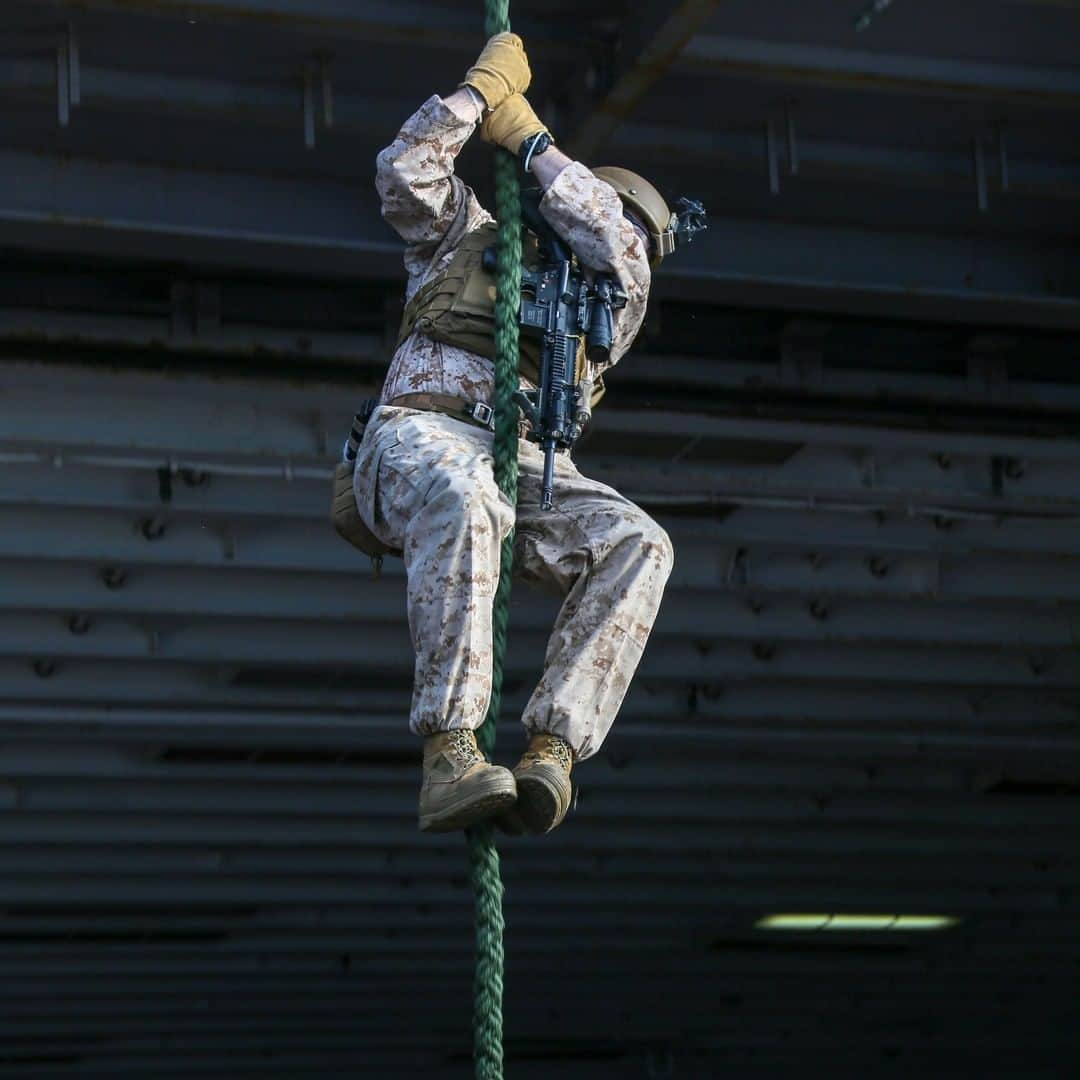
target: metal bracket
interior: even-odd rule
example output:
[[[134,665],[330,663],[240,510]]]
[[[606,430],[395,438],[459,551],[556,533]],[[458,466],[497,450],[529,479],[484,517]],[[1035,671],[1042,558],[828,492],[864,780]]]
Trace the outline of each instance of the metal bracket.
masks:
[[[494,419],[494,410],[487,404],[483,402],[474,402],[467,410],[471,419],[484,426],[489,428],[493,427]]]
[[[71,108],[81,104],[81,74],[77,31],[73,22],[69,22],[59,38],[57,46],[57,63],[56,67],[58,120],[60,127],[69,127]]]
[[[331,129],[334,123],[333,88],[329,69],[330,57],[328,53],[318,52],[304,65],[302,104],[305,146],[309,149],[314,149],[316,144],[316,82],[321,92],[323,125],[327,129]]]

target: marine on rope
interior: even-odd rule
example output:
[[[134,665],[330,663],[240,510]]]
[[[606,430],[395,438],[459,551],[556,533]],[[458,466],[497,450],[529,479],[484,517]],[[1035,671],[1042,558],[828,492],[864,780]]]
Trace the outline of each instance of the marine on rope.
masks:
[[[410,726],[424,741],[419,827],[432,832],[466,829],[475,904],[474,1055],[476,1080],[502,1080],[503,915],[501,878],[492,822],[507,832],[546,833],[561,823],[571,803],[571,768],[598,750],[622,702],[656,615],[674,555],[667,535],[638,506],[576,470],[569,450],[603,391],[603,373],[623,356],[642,325],[652,272],[684,231],[687,239],[703,226],[703,212],[683,231],[658,192],[642,178],[619,168],[593,172],[562,154],[523,96],[531,77],[523,42],[509,31],[508,0],[485,0],[488,43],[454,94],[429,98],[378,156],[376,181],[384,217],[406,241],[407,309],[380,398],[361,409],[335,477],[331,516],[339,532],[377,562],[390,552],[403,556],[416,664]],[[548,643],[544,672],[522,716],[528,741],[514,772],[490,763],[500,705],[512,568],[526,582],[562,594],[563,604]],[[572,339],[585,326],[570,310],[571,289],[540,289],[551,266],[538,265],[536,235],[527,246],[529,304],[523,296],[521,205],[516,161],[541,187],[527,214],[548,258],[560,258],[559,282],[577,282],[577,298],[599,297],[604,326]],[[496,148],[497,266],[489,263],[494,222],[453,170],[455,158],[476,128]],[[559,306],[538,347],[518,333],[544,303]]]
[[[662,527],[612,488],[583,476],[566,449],[555,454],[553,508],[542,507],[543,453],[528,437],[517,440],[517,505],[495,480],[494,417],[496,316],[491,277],[476,256],[478,234],[490,234],[494,220],[454,171],[455,158],[473,133],[519,159],[542,189],[538,212],[588,278],[604,274],[623,300],[611,314],[610,345],[599,360],[579,354],[577,380],[591,389],[626,352],[643,324],[652,273],[673,248],[675,215],[648,181],[623,169],[590,169],[562,153],[523,95],[532,78],[522,38],[507,32],[494,34],[453,94],[428,98],[377,158],[376,184],[384,218],[406,242],[406,316],[379,400],[358,441],[351,478],[354,516],[378,544],[405,557],[409,622],[416,656],[410,727],[424,741],[419,823],[423,831],[451,831],[492,820],[507,832],[547,833],[562,822],[571,804],[571,769],[601,749],[646,645],[673,562],[673,547]],[[527,745],[513,772],[490,762],[476,736],[488,713],[493,691],[493,624],[502,543],[512,537],[514,576],[564,598],[549,639],[542,675],[522,713]],[[536,391],[536,372],[523,351],[517,381],[525,393]]]

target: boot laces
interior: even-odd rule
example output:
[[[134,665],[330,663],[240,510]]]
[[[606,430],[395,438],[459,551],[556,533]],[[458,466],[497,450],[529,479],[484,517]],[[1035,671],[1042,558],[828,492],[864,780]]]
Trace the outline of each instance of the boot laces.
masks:
[[[468,767],[480,761],[484,760],[477,747],[474,734],[471,730],[463,729],[455,729],[448,732],[448,745],[450,753],[464,766]]]
[[[570,773],[573,762],[573,752],[568,742],[559,736],[549,734],[544,741],[545,745],[541,747],[527,751],[525,758],[530,761],[538,762],[548,759],[553,759],[566,773]]]

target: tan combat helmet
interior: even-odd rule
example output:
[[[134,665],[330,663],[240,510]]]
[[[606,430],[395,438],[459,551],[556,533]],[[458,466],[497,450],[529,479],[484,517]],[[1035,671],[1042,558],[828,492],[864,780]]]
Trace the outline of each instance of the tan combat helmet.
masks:
[[[652,242],[651,268],[655,270],[664,258],[675,250],[677,218],[672,213],[663,197],[652,184],[637,174],[619,167],[600,167],[592,170],[593,174],[613,187],[623,202],[644,224]]]

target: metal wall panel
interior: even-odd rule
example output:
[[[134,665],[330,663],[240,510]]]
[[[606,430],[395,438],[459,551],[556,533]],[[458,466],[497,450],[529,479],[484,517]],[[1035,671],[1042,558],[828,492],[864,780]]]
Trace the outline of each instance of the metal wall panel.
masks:
[[[617,394],[581,457],[584,468],[641,491],[676,540],[679,567],[640,674],[605,753],[581,769],[577,810],[552,838],[506,842],[511,1075],[622,1076],[685,1075],[791,1068],[792,1054],[821,1061],[842,1041],[848,1070],[947,1069],[976,1042],[1017,1074],[1055,1068],[1080,950],[1072,919],[1080,848],[1077,628],[1080,555],[1072,439],[618,408]],[[464,852],[458,840],[415,832],[416,745],[405,729],[411,667],[398,564],[376,581],[363,559],[335,538],[324,517],[330,464],[360,386],[9,362],[0,369],[0,606],[0,805],[0,967],[19,982],[0,1023],[15,1048],[0,1070],[20,1075],[333,1075],[344,1068],[407,1076],[410,1065],[465,1076],[471,937]],[[941,935],[771,936],[752,927],[765,912],[803,910],[943,912],[962,921]],[[515,597],[503,755],[516,749],[513,718],[535,676],[553,606],[520,590]],[[694,443],[677,465],[653,454],[673,430]],[[1024,461],[1006,476],[993,461]]]

